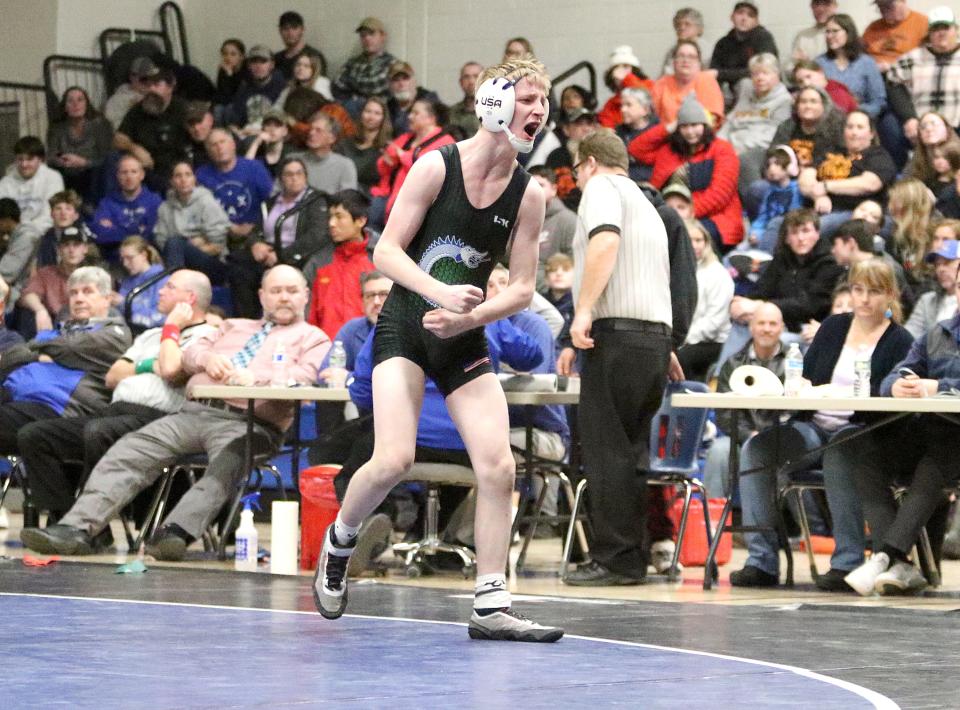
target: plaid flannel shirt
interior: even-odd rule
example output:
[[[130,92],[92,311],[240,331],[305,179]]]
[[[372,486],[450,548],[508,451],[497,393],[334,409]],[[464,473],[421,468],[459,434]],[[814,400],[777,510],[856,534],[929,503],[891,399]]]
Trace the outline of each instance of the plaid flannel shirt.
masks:
[[[349,59],[343,68],[340,75],[333,84],[334,93],[341,99],[376,96],[387,97],[389,93],[389,82],[388,71],[395,58],[391,53],[384,52],[374,57],[369,57],[365,54],[361,54]]]
[[[945,117],[953,127],[960,126],[960,46],[951,53],[938,55],[931,52],[928,46],[920,46],[906,53],[890,68],[887,78],[890,82],[902,84],[910,94],[918,117],[929,111],[936,111]]]

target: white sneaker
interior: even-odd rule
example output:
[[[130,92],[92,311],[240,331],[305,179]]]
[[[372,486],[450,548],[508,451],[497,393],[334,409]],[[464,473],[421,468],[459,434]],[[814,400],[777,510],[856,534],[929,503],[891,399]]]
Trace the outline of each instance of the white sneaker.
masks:
[[[320,614],[328,619],[338,619],[344,612],[348,602],[347,585],[347,567],[354,548],[338,546],[333,540],[334,523],[331,523],[326,530],[313,582],[313,595],[316,607]]]
[[[482,616],[474,611],[470,620],[468,630],[469,638],[477,640],[500,640],[530,642],[555,642],[563,636],[564,632],[561,628],[544,626],[536,623],[508,608]]]
[[[676,548],[674,540],[661,540],[652,544],[651,549],[651,562],[657,573],[662,574],[670,570]],[[677,566],[677,572],[682,571],[683,567],[678,559]]]
[[[0,529],[9,529],[9,519],[8,514],[5,508],[0,507]]]
[[[879,575],[887,571],[890,566],[889,556],[885,553],[880,552],[874,554],[864,563],[846,575],[844,579],[850,587],[863,596],[869,596],[874,592],[876,580]]]
[[[882,595],[908,594],[919,591],[927,586],[927,581],[916,567],[908,562],[896,561],[889,569],[876,577],[875,584],[875,590]]]

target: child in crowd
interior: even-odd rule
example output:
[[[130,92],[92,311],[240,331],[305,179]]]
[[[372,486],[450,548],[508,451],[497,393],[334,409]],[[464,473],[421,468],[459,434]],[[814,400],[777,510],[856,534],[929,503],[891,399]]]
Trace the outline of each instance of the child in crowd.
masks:
[[[559,251],[548,258],[545,265],[545,276],[547,287],[541,293],[560,313],[564,320],[564,327],[559,338],[563,339],[568,330],[573,316],[574,307],[572,296],[573,272],[573,262],[570,256]]]
[[[750,226],[749,245],[772,254],[777,242],[781,220],[775,219],[803,205],[797,181],[799,166],[796,154],[791,147],[784,145],[775,145],[767,151],[764,176],[768,185],[762,200],[757,217]]]
[[[689,189],[683,183],[675,182],[665,186],[661,194],[667,205],[673,208],[684,221],[695,219],[693,208],[692,197]]]
[[[833,292],[831,309],[830,315],[834,315],[853,312],[853,301],[851,291],[849,286],[846,282],[842,282],[837,286]],[[820,326],[820,322],[812,319],[801,326],[801,333],[802,347],[805,350],[813,340]]]
[[[937,186],[934,191],[937,197],[947,188],[955,182],[955,178],[960,169],[960,147],[951,144],[947,144],[933,148],[931,166],[935,174]]]
[[[261,130],[248,146],[244,157],[250,159],[260,159],[272,176],[277,179],[280,165],[283,159],[290,151],[286,140],[289,133],[289,119],[283,111],[274,108],[267,112],[262,119]]]

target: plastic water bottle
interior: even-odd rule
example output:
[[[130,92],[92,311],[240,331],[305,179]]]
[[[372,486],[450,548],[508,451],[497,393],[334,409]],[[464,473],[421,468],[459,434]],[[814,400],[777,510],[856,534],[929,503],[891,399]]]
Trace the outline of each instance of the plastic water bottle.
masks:
[[[259,510],[259,491],[243,497],[242,501],[244,506],[241,516],[241,522],[235,533],[235,570],[240,571],[256,571],[257,567],[258,548],[258,534],[254,522],[253,505]]]
[[[871,354],[869,350],[866,346],[861,346],[858,350],[854,363],[854,383],[853,388],[855,397],[869,398],[871,394]]]
[[[798,397],[803,385],[802,381],[803,371],[803,358],[798,343],[792,343],[789,347],[785,361],[785,396]]]
[[[330,367],[342,368],[345,369],[347,364],[347,353],[341,340],[335,341],[330,353],[328,363]]]
[[[278,343],[274,350],[272,361],[271,386],[278,387],[287,387],[287,362],[285,352],[285,345],[282,343]]]

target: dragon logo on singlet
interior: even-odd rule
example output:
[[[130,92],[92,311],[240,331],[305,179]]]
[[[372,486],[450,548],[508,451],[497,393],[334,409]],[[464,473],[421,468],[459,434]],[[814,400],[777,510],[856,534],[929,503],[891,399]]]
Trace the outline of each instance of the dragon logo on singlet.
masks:
[[[490,260],[489,252],[481,252],[466,244],[454,235],[447,235],[436,239],[428,246],[418,264],[419,268],[434,278],[446,284],[459,284],[469,282],[469,272],[476,269],[483,263]],[[433,306],[438,306],[428,299],[424,299]]]

